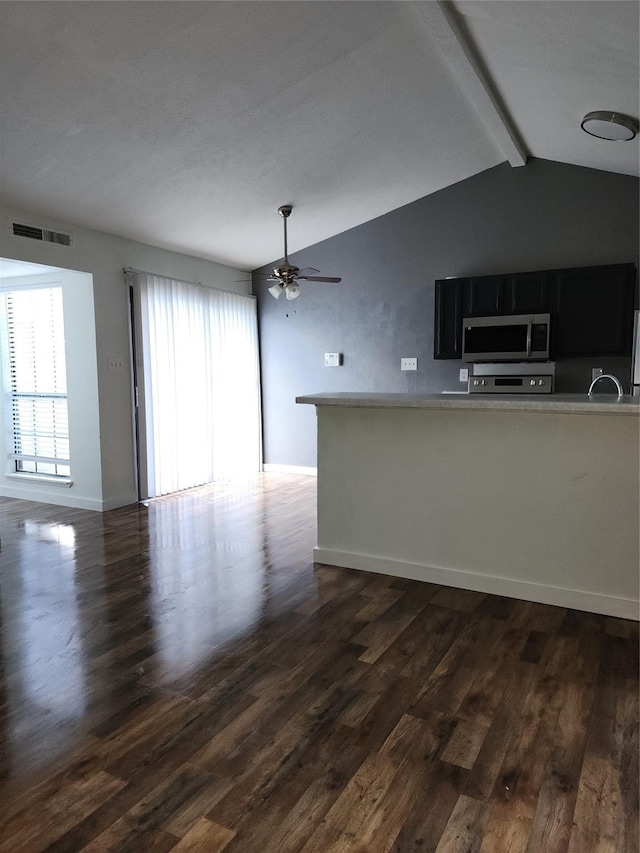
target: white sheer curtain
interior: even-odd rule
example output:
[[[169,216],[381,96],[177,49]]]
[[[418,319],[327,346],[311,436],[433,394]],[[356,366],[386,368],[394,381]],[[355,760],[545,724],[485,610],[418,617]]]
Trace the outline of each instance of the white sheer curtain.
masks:
[[[152,275],[137,274],[138,303],[138,371],[141,459],[141,488],[149,498],[221,479],[258,472],[261,464],[261,430],[256,304],[254,299],[199,285],[194,285]]]

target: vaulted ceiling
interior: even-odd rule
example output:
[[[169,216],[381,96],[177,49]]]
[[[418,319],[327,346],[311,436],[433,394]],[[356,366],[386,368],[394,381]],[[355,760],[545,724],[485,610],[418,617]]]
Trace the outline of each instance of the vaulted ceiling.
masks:
[[[580,129],[581,118],[592,109],[639,115],[638,3],[615,0],[473,0],[405,2],[340,2],[140,0],[134,2],[6,0],[0,4],[0,180],[5,204],[38,213],[41,225],[70,222],[249,269],[280,257],[282,223],[275,211],[280,204],[291,203],[290,250],[310,245],[505,161],[520,169],[530,156],[638,176],[638,140],[617,144],[593,139]]]

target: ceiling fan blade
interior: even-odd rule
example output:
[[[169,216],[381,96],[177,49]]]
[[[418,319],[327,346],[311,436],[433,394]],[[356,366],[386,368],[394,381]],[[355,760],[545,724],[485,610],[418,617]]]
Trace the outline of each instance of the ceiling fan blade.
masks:
[[[318,273],[320,272],[320,270],[310,267],[305,267],[307,268],[300,269],[296,275],[296,277],[305,276],[309,274]]]
[[[339,277],[308,276],[302,276],[298,275],[296,278],[310,281],[314,281],[332,283],[337,283],[341,282],[341,278]]]

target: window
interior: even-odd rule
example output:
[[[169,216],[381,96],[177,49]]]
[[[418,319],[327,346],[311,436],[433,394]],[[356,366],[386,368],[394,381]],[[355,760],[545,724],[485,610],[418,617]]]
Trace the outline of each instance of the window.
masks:
[[[62,286],[29,287],[15,288],[2,293],[2,349],[4,368],[4,379],[9,425],[9,455],[14,473],[68,478],[70,474],[66,375]]]

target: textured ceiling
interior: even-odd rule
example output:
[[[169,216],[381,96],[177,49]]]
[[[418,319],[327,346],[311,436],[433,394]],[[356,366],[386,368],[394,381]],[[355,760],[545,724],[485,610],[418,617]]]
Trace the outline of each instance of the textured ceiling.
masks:
[[[610,0],[432,2],[288,2],[191,2],[187,0],[156,2],[73,2],[0,2],[0,175],[4,203],[38,213],[40,225],[70,222],[251,269],[281,256],[281,221],[275,209],[286,202],[294,205],[289,234],[291,251],[310,245],[507,160],[515,164],[523,154],[628,174],[638,174],[638,141],[617,144],[594,140],[579,129],[584,113],[601,108],[638,115],[638,3]]]

